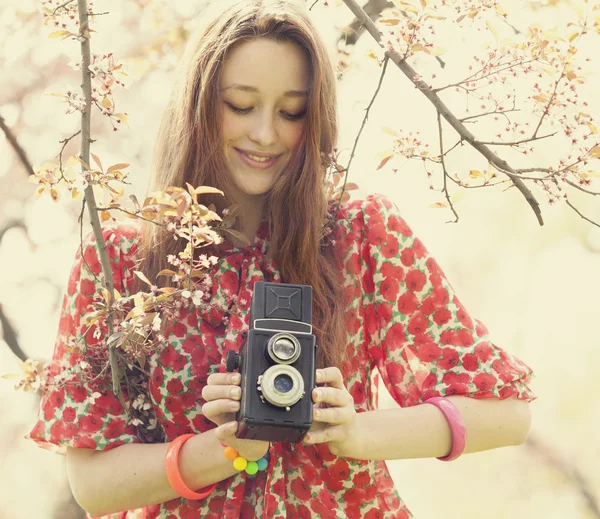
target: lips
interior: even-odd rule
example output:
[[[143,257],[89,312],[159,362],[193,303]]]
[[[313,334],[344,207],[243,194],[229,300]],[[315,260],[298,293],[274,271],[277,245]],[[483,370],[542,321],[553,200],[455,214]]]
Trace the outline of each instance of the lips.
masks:
[[[240,158],[244,163],[250,167],[257,169],[267,169],[273,166],[280,156],[279,154],[275,156],[255,153],[255,157],[260,157],[260,160],[257,160],[251,156],[247,153],[240,150],[236,148],[234,148],[236,152]],[[271,157],[265,160],[264,157]]]

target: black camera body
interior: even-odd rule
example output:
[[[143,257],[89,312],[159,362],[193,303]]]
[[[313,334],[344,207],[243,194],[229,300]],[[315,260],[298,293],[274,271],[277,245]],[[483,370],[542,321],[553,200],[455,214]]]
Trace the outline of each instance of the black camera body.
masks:
[[[242,395],[236,419],[239,425],[236,434],[237,438],[294,443],[300,442],[312,426],[313,403],[312,398],[316,375],[316,340],[312,332],[312,286],[265,282],[255,282],[250,309],[250,324],[248,336],[239,353],[230,350],[227,355],[227,371],[240,370]]]

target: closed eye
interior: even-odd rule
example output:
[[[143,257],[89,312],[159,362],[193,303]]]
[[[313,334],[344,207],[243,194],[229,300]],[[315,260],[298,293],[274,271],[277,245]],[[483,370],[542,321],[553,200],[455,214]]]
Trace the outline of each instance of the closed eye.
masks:
[[[280,111],[283,117],[289,120],[297,120],[301,119],[306,115],[306,111],[296,114],[292,114],[285,111]],[[226,103],[229,108],[235,113],[242,115],[249,114],[252,110],[252,108],[239,108],[229,103]]]

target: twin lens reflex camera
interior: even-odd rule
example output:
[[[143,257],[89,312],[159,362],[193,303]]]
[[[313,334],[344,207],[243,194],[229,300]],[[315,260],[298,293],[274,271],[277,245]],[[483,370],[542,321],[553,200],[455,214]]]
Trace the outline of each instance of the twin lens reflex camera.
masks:
[[[250,325],[247,340],[242,346],[239,354],[232,350],[228,351],[226,368],[229,373],[238,369],[241,375],[242,396],[236,418],[239,424],[236,434],[238,438],[294,443],[300,442],[311,428],[313,407],[312,392],[315,386],[316,370],[316,339],[312,332],[312,286],[265,282],[255,282],[250,309]]]

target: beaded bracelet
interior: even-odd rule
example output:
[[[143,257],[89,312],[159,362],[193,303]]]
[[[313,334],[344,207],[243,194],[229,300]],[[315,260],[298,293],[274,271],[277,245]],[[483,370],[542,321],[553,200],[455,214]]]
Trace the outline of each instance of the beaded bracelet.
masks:
[[[245,471],[247,474],[252,475],[256,474],[260,470],[264,470],[267,468],[269,459],[269,451],[262,458],[257,461],[249,461],[245,458],[239,455],[238,451],[231,447],[221,442],[221,445],[225,448],[224,453],[225,457],[233,462],[234,468],[239,471]]]

